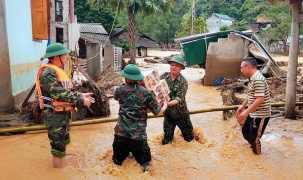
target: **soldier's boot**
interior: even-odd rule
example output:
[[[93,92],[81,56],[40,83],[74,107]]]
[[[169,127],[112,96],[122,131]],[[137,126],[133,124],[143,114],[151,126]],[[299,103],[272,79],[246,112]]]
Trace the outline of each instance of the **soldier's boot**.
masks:
[[[143,172],[151,172],[152,168],[151,167],[150,162],[145,163],[142,167],[143,167]]]
[[[162,145],[171,144],[173,142],[170,140],[168,140],[164,138],[162,140]]]
[[[112,159],[114,163],[115,164],[119,166],[123,165],[122,164],[122,162],[117,160],[116,158],[112,157]]]

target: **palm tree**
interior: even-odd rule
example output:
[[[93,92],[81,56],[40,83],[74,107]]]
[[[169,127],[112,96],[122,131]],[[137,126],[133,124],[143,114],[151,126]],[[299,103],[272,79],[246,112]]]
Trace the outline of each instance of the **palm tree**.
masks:
[[[128,63],[136,64],[135,55],[136,57],[136,43],[138,38],[137,33],[138,33],[136,20],[135,19],[135,15],[140,12],[141,12],[145,15],[150,15],[156,13],[157,11],[161,11],[166,12],[172,9],[175,5],[175,1],[171,0],[88,0],[88,1],[92,6],[97,7],[101,7],[105,5],[109,5],[112,9],[116,9],[118,7],[119,13],[121,9],[127,9],[128,19],[127,38],[129,42],[130,46],[130,62]]]

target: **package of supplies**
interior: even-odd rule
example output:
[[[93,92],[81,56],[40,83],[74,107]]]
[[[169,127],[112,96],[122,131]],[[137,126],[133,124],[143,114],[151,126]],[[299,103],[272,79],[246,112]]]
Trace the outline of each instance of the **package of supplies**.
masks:
[[[159,80],[160,82],[160,77],[158,72],[157,70],[154,70],[150,71],[142,72],[143,76],[144,74],[144,80],[143,78],[144,85],[147,89],[151,89],[156,85]]]
[[[163,78],[161,81],[160,79],[157,83],[151,90],[157,101],[159,103],[166,99],[167,99],[167,96],[169,99],[169,95],[170,91],[166,82]]]
[[[158,94],[163,93],[165,97],[170,93],[170,91],[166,81],[163,79],[161,80],[159,80],[155,86],[151,89],[153,93],[157,96]]]
[[[170,97],[168,96],[166,96],[166,98],[158,103],[160,107],[161,106],[162,107],[165,101],[168,102],[170,101]]]

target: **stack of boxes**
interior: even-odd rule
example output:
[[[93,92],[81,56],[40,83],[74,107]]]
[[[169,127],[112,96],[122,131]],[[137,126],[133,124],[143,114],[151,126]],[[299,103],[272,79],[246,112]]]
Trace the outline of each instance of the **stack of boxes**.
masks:
[[[168,101],[170,100],[169,95],[170,91],[168,86],[165,80],[164,79],[160,80],[160,78],[159,74],[157,70],[151,70],[153,71],[142,72],[142,73],[144,76],[143,82],[145,87],[150,90],[151,90],[159,105],[160,106],[162,106],[165,100]]]

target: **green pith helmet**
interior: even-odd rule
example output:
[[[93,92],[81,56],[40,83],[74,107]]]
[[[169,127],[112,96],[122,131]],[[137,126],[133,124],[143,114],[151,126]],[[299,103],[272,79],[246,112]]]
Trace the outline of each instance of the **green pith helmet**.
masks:
[[[180,64],[184,67],[182,68],[185,69],[184,60],[181,56],[175,55],[177,56],[173,56],[168,62],[170,65],[171,62],[175,62]]]
[[[144,77],[139,68],[139,67],[133,64],[128,64],[121,73],[120,75],[125,78],[132,80],[143,80],[144,78]]]
[[[50,44],[46,49],[46,53],[44,57],[45,58],[53,57],[54,56],[58,56],[64,54],[66,54],[70,52],[63,44],[59,43],[52,43],[54,44]]]

